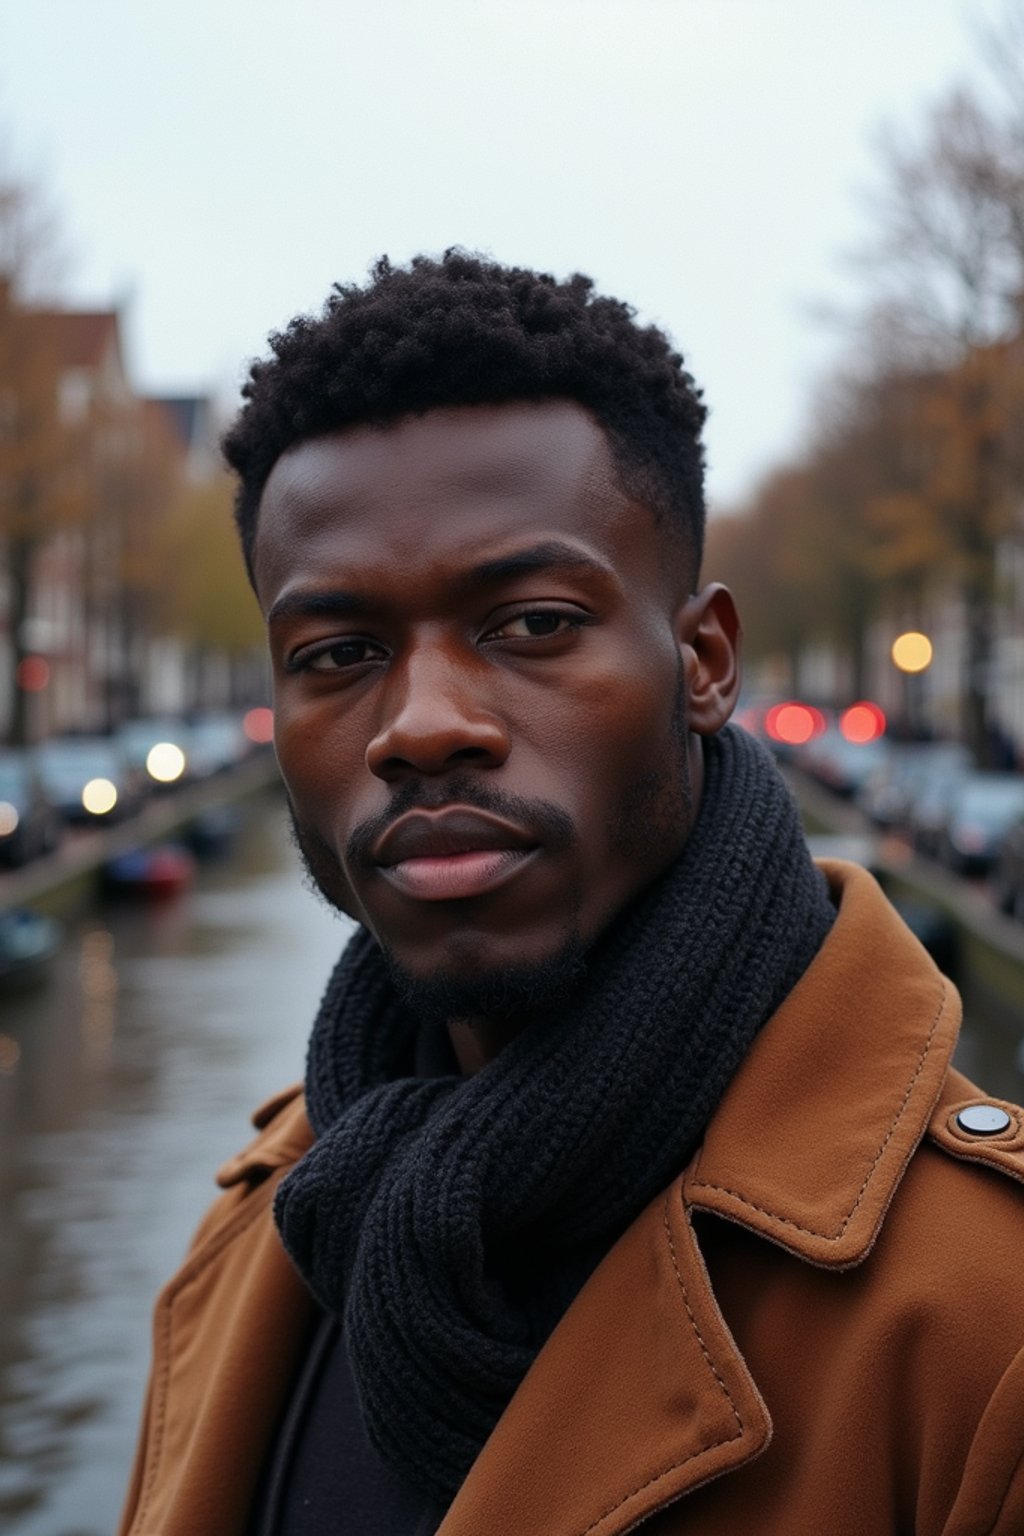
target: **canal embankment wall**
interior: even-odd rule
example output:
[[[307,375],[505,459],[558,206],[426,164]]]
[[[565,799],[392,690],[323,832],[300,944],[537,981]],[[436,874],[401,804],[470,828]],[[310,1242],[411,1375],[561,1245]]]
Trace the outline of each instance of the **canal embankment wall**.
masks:
[[[0,912],[22,907],[57,916],[65,916],[87,905],[97,894],[106,862],[137,848],[172,839],[203,813],[258,795],[281,781],[273,751],[261,749],[238,765],[212,777],[155,795],[140,811],[122,821],[70,834],[55,851],[22,867],[0,873]]]

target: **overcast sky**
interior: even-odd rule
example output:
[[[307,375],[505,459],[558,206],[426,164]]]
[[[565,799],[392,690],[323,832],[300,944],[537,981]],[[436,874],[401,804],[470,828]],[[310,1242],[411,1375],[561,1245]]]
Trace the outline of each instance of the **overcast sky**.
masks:
[[[854,293],[844,255],[865,235],[880,123],[911,125],[952,81],[978,73],[977,23],[1001,11],[995,0],[5,0],[0,5],[0,119],[17,165],[47,185],[65,228],[68,302],[125,304],[130,360],[137,386],[150,391],[233,391],[270,330],[321,304],[333,281],[359,279],[379,252],[397,259],[457,243],[564,275],[577,268],[669,329],[705,388],[712,412],[708,435],[712,500],[736,501],[771,464],[793,450],[814,403],[814,382],[841,340],[817,311]]]

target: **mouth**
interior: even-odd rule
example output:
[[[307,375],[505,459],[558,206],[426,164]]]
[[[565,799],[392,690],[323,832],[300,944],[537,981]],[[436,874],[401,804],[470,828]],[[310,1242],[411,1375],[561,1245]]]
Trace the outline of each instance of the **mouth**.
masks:
[[[399,819],[378,842],[372,855],[382,877],[404,894],[422,902],[465,899],[483,895],[507,883],[539,852],[537,843],[524,828],[467,807],[451,807],[439,812],[414,811]]]

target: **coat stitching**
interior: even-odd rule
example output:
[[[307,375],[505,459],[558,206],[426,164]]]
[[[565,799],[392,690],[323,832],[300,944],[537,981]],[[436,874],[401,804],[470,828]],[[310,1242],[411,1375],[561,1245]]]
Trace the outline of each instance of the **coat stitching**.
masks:
[[[663,1221],[673,1268],[688,1318],[705,1360],[721,1392],[728,1402],[737,1426],[737,1432],[714,1441],[661,1469],[625,1495],[613,1506],[605,1510],[581,1532],[579,1536],[588,1536],[632,1498],[669,1474],[717,1448],[740,1439],[745,1431],[745,1426],[727,1385],[712,1360],[689,1302],[687,1290],[679,1266],[668,1217],[670,1189],[666,1194],[663,1212]]]
[[[993,1154],[998,1153],[999,1148],[986,1149],[961,1147],[933,1135],[934,1143],[950,1156],[967,1166],[980,1166],[992,1169],[1018,1182],[1024,1182],[1024,1171],[1016,1165],[1016,1159],[1011,1163]]]
[[[721,1391],[730,1405],[739,1433],[743,1432],[744,1424],[726,1383],[716,1367],[706,1346],[688,1299],[688,1294],[680,1270],[669,1221],[669,1201],[666,1195],[663,1213],[663,1220],[674,1271],[683,1299],[684,1304],[690,1323],[697,1338],[704,1358]]]
[[[795,1220],[758,1204],[726,1186],[701,1182],[692,1184],[693,1191],[705,1190],[730,1196],[746,1207],[805,1234],[829,1242],[840,1242],[862,1202],[877,1168],[907,1108],[914,1089],[923,1069],[948,1000],[947,989],[943,983],[941,999],[923,1048],[895,1116],[870,1166],[854,1202],[837,1231],[830,1233],[806,1226]]]

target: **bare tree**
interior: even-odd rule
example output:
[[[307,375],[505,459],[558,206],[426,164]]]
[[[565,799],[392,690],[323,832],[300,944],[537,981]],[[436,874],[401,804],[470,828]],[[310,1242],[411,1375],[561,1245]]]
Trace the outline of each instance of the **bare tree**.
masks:
[[[963,688],[965,737],[982,762],[990,752],[989,685],[995,629],[996,555],[999,541],[1010,528],[1009,468],[1015,452],[1021,322],[1024,304],[1024,114],[1017,124],[959,88],[934,107],[917,138],[885,141],[882,192],[875,205],[877,235],[869,254],[874,281],[874,324],[883,314],[891,365],[900,375],[917,374],[928,403],[928,419],[942,428],[931,436],[929,460],[916,491],[944,533],[950,570],[964,604],[966,635]],[[1024,25],[1004,52],[1006,69],[1024,80]]]

